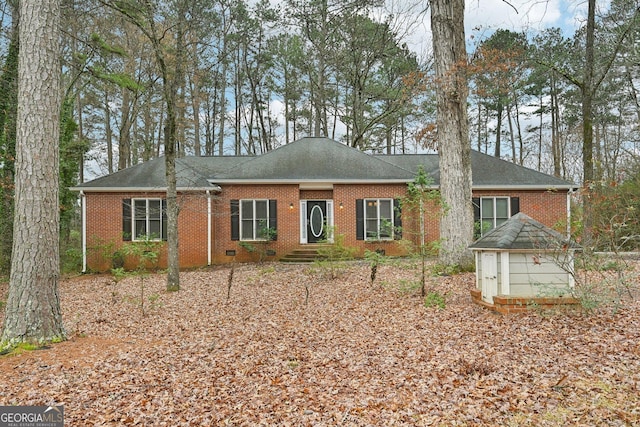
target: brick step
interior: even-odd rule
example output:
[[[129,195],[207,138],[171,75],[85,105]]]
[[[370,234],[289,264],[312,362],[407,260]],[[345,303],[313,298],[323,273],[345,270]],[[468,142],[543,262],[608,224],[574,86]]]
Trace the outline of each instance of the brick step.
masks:
[[[317,260],[325,258],[321,254],[320,256],[319,249],[332,246],[328,244],[312,244],[310,245],[302,246],[291,251],[282,257],[280,258],[280,262],[297,263],[311,263]]]

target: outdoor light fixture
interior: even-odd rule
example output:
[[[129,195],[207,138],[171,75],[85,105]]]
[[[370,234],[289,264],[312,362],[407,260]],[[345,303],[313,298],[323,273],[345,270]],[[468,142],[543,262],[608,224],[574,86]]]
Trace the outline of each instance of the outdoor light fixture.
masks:
[[[289,208],[290,209],[292,210],[294,208],[294,204],[292,203],[290,203]]]
[[[341,209],[343,209],[344,208],[343,203],[344,202],[340,202],[339,207]]]

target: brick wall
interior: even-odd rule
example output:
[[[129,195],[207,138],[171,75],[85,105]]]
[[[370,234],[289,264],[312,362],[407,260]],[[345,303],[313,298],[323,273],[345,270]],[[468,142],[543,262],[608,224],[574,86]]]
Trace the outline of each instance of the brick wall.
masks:
[[[165,192],[146,192],[144,193],[90,193],[86,194],[87,236],[87,258],[88,268],[93,271],[108,271],[111,267],[111,254],[126,243],[123,238],[122,204],[124,199],[139,198],[165,198]],[[179,194],[178,201],[180,208],[178,233],[180,241],[179,246],[179,261],[182,268],[202,266],[207,264],[207,194],[203,193]],[[166,267],[166,248],[162,248],[160,252],[159,267]]]
[[[235,258],[226,251],[234,251],[236,261],[251,261],[257,258],[241,247],[240,242],[231,240],[230,200],[235,199],[277,199],[277,241],[268,244],[268,249],[275,251],[277,258],[298,247],[300,240],[300,199],[334,199],[334,221],[337,233],[345,234],[345,245],[357,248],[360,256],[367,250],[384,249],[387,255],[403,255],[403,249],[395,242],[369,242],[356,240],[356,199],[377,198],[401,198],[405,196],[406,184],[381,185],[357,185],[335,184],[333,190],[299,190],[298,185],[226,185],[220,194],[212,194],[212,260],[214,264],[231,262]],[[111,268],[110,259],[106,260],[99,248],[108,249],[108,257],[123,244],[122,231],[122,200],[129,198],[166,197],[164,192],[142,193],[86,193],[87,221],[88,266],[91,270],[102,271]],[[203,192],[179,195],[180,212],[179,217],[179,257],[181,268],[207,266],[207,195]],[[566,192],[504,191],[474,191],[474,197],[487,196],[507,196],[520,198],[520,211],[550,227],[566,220]],[[426,239],[433,242],[439,238],[439,213],[429,210],[425,216]],[[403,216],[403,237],[418,242],[418,224]],[[159,266],[166,266],[166,255],[163,250]]]
[[[336,233],[345,234],[345,245],[357,248],[357,255],[362,256],[365,250],[384,250],[386,255],[402,255],[406,253],[397,241],[379,241],[373,242],[356,239],[356,199],[383,198],[401,199],[406,197],[406,184],[383,185],[345,185],[334,185],[334,200],[336,205],[334,222],[336,227]],[[427,215],[425,229],[430,237],[439,235],[438,220],[431,215]],[[412,240],[416,239],[409,230],[415,230],[414,224],[409,221],[405,222],[403,216],[403,236]],[[343,203],[343,208],[338,207]]]
[[[519,197],[520,203],[520,211],[549,227],[562,231],[566,230],[567,210],[567,191],[497,191],[474,191],[472,196],[477,197],[489,196],[494,197]],[[562,224],[564,228],[558,226]]]
[[[224,263],[234,261],[234,256],[226,255],[227,251],[235,251],[235,261],[251,261],[256,259],[256,255],[250,253],[241,246],[239,241],[231,241],[231,220],[230,201],[234,199],[272,199],[277,200],[277,240],[269,243],[267,248],[276,252],[276,257],[282,256],[299,245],[300,238],[299,225],[299,192],[298,185],[230,185],[224,187],[222,191],[218,196],[214,204],[214,263]],[[293,208],[289,207],[293,203]]]

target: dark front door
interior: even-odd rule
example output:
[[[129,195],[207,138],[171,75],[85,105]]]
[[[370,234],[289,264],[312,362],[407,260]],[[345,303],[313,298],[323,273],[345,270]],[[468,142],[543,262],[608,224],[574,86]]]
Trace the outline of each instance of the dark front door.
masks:
[[[321,241],[326,240],[326,233],[327,201],[307,201],[307,243],[315,243]]]

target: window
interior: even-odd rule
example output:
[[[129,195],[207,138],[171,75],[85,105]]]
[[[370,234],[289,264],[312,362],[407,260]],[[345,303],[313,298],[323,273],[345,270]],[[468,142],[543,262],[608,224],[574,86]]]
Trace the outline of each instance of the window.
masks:
[[[477,228],[475,233],[476,237],[480,237],[489,231],[497,227],[505,222],[513,215],[519,212],[519,198],[515,197],[482,197],[473,199],[474,209],[474,219]]]
[[[166,200],[158,198],[139,198],[135,199],[123,199],[123,236],[124,240],[143,240],[148,238],[154,240],[166,240]]]
[[[276,240],[275,233],[277,229],[276,216],[277,212],[276,205],[276,200],[256,199],[246,199],[242,200],[231,200],[231,236],[232,240],[252,241],[259,240]]]
[[[240,205],[241,231],[240,240],[267,240],[268,236],[268,218],[268,200],[242,200]]]
[[[356,238],[359,240],[391,240],[395,238],[400,238],[399,228],[401,224],[400,219],[399,202],[392,199],[358,199],[356,202]]]
[[[365,199],[365,236],[366,240],[379,240],[392,239],[393,235],[393,200],[389,199]]]
[[[133,225],[133,240],[137,240],[149,238],[155,240],[159,240],[161,237],[162,223],[162,206],[161,199],[133,199],[134,224]]]

